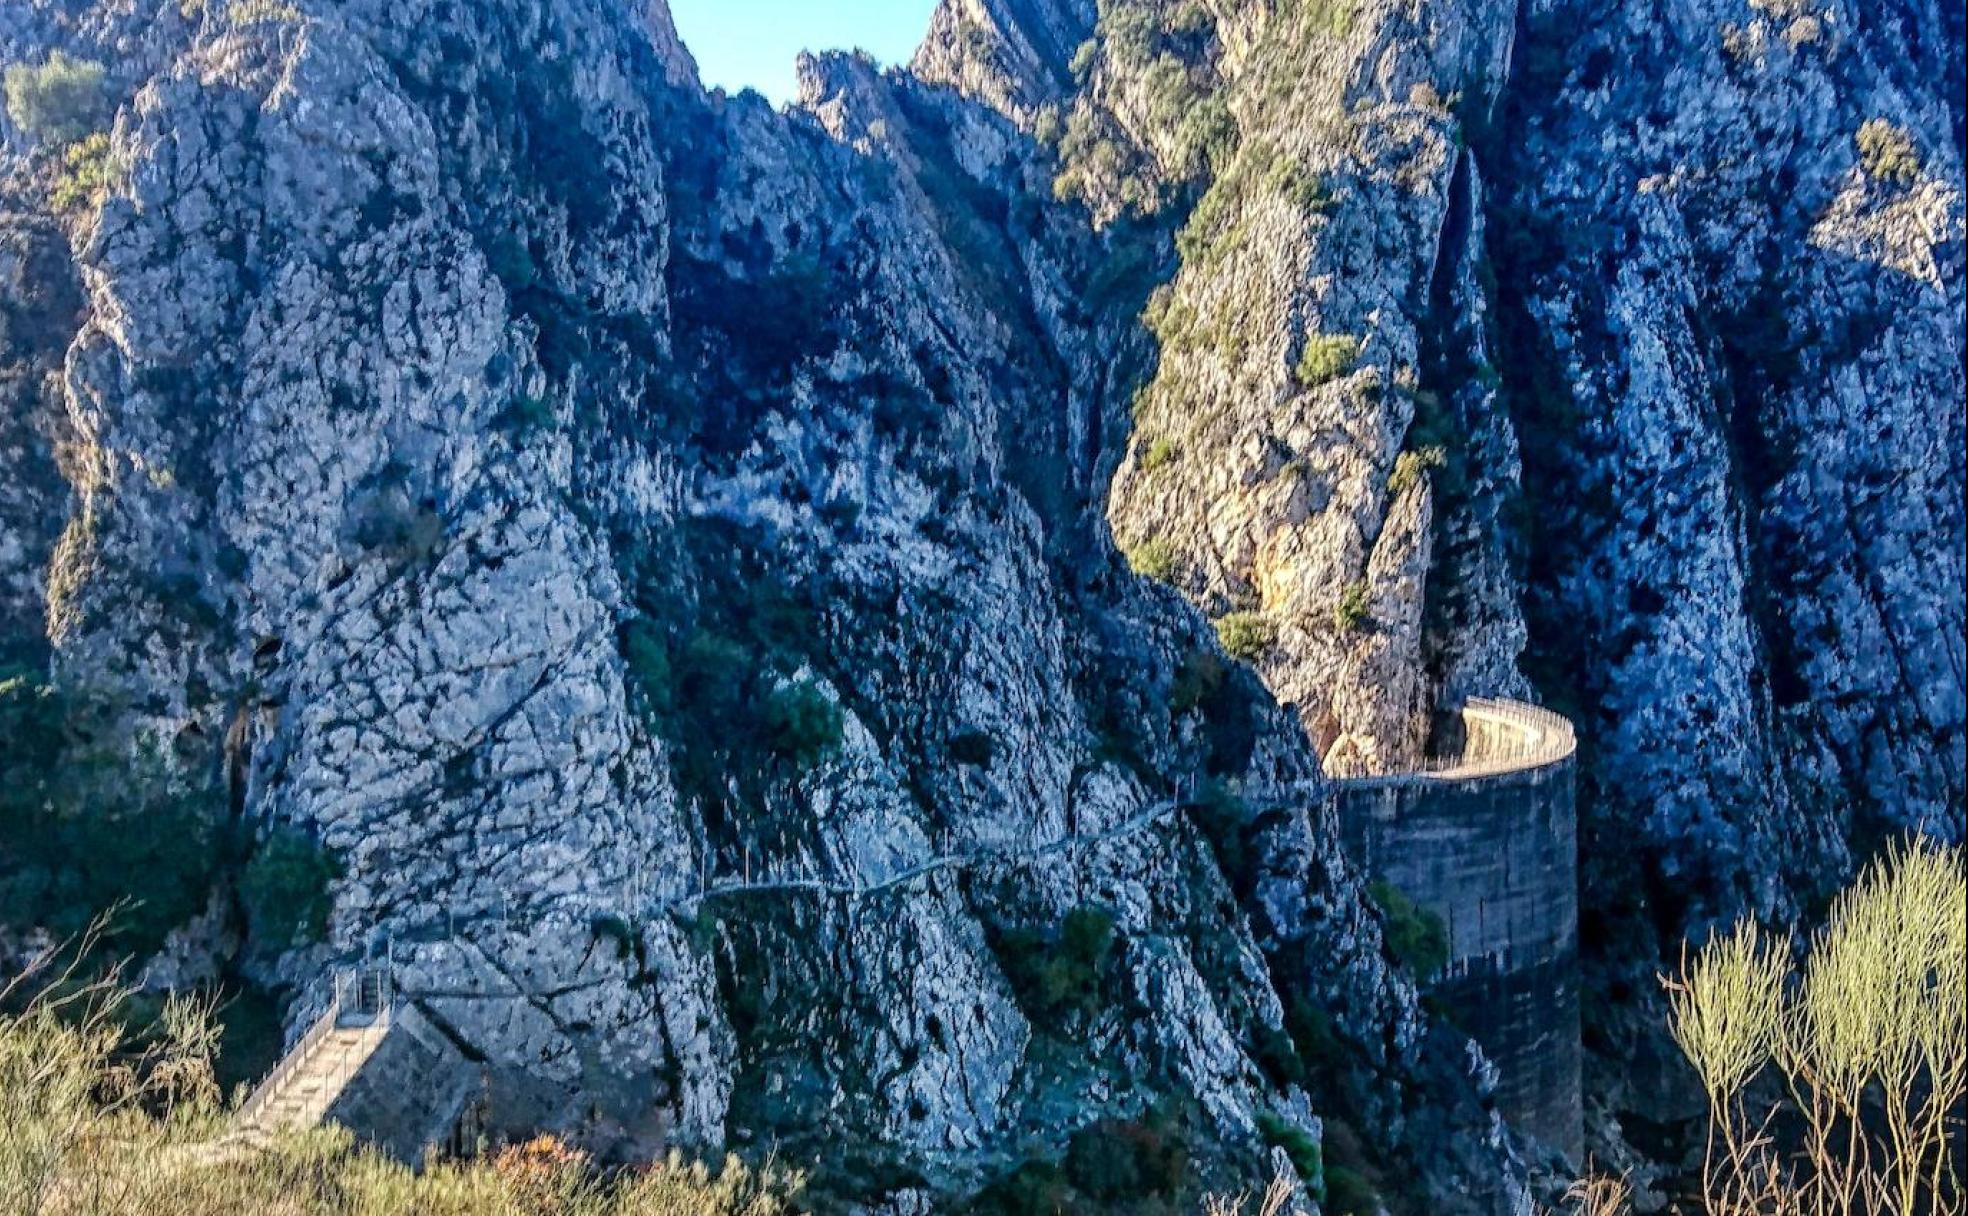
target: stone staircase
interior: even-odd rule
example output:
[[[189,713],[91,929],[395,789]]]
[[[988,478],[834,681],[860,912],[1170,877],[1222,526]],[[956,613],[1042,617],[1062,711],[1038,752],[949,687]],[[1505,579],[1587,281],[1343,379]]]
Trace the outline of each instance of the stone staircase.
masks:
[[[461,1120],[481,1086],[480,1073],[455,1042],[412,1001],[404,1000],[394,989],[386,966],[337,973],[330,1005],[235,1114],[233,1139],[260,1144],[276,1135],[334,1122],[403,1161],[417,1164],[430,1146],[452,1147]]]
[[[345,1088],[375,1052],[389,1032],[387,1024],[356,1027],[337,1027],[317,1041],[258,1106],[249,1111],[243,1109],[236,1130],[247,1137],[262,1137],[285,1131],[300,1130],[320,1124]]]

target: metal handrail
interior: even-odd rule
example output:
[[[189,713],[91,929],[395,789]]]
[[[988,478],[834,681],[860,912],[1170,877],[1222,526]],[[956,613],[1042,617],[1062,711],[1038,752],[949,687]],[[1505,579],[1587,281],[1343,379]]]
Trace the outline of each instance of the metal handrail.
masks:
[[[1390,788],[1406,784],[1498,776],[1540,769],[1572,758],[1577,747],[1575,727],[1568,719],[1547,709],[1520,702],[1471,697],[1460,707],[1463,715],[1505,724],[1515,731],[1515,737],[1507,747],[1486,749],[1488,754],[1472,758],[1467,754],[1429,757],[1406,769],[1378,774],[1359,764],[1337,765],[1326,772],[1328,779],[1344,788]]]
[[[334,978],[334,991],[327,1008],[268,1075],[251,1093],[236,1113],[235,1120],[242,1124],[252,1124],[293,1074],[307,1061],[338,1026],[343,1007],[345,973],[337,972]]]
[[[243,1127],[254,1123],[293,1076],[317,1054],[332,1033],[339,1028],[361,1026],[386,1034],[392,1023],[395,992],[389,967],[367,967],[356,969],[337,969],[333,974],[331,999],[324,1011],[239,1107],[234,1120]],[[333,1079],[345,1084],[353,1072],[352,1053],[344,1052]]]

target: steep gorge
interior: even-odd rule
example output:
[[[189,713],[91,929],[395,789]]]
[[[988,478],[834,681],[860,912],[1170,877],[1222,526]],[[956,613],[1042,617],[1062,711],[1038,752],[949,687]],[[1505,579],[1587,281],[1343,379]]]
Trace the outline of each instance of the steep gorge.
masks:
[[[1529,3],[946,1],[909,73],[838,55],[808,60],[793,110],[703,91],[660,0],[32,2],[0,11],[0,61],[40,65],[54,49],[109,66],[109,180],[76,200],[59,144],[0,117],[1,657],[121,705],[115,740],[248,843],[296,829],[338,862],[320,941],[287,943],[215,866],[210,908],[151,963],[159,983],[223,975],[291,994],[290,1027],[325,999],[324,968],[388,940],[407,985],[498,1066],[507,1117],[623,1146],[776,1147],[818,1167],[824,1195],[912,1212],[1042,1168],[1077,1127],[1184,1138],[1214,1182],[1253,1178],[1277,1129],[1367,1143],[1386,1199],[1434,1212],[1518,1210],[1523,1176],[1458,1034],[1425,1018],[1342,851],[1318,775],[1399,770],[1421,757],[1437,709],[1468,695],[1541,695],[1580,723],[1586,932],[1603,1058],[1625,1060],[1659,952],[1716,916],[1806,909],[1872,840],[1908,824],[1960,836],[1964,758],[1961,178],[1960,40],[1933,4]],[[1175,789],[1213,780],[1303,792],[1284,808],[1230,797],[1090,850],[912,885],[876,901],[751,897],[686,920],[662,912],[710,876],[775,866],[871,884],[943,849],[1097,836]],[[1600,1111],[1672,1119],[1672,1104],[1608,1075],[1588,1080]],[[1912,145],[1915,167],[1866,160],[1857,133],[1880,120]],[[1066,924],[1085,933],[1083,973],[1035,970]]]

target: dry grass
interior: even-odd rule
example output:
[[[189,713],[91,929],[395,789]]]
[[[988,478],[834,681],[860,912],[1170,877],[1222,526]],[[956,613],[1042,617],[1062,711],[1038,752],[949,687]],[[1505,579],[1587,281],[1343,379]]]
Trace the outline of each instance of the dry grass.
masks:
[[[1203,1216],[1244,1216],[1248,1209],[1253,1216],[1282,1216],[1295,1191],[1293,1183],[1282,1173],[1273,1178],[1263,1193],[1255,1198],[1256,1208],[1249,1209],[1254,1197],[1248,1192],[1234,1196],[1210,1195],[1204,1198]]]
[[[733,1157],[716,1173],[678,1157],[646,1169],[604,1175],[583,1155],[547,1138],[505,1151],[485,1161],[435,1163],[420,1173],[355,1144],[347,1132],[329,1127],[252,1146],[225,1137],[227,1120],[211,1070],[216,1034],[209,1007],[174,998],[142,1042],[133,1041],[122,1024],[129,993],[116,976],[91,980],[45,961],[0,993],[0,1013],[0,1213],[19,1216],[786,1216],[802,1183],[797,1176],[749,1168]]]
[[[1605,1175],[1593,1175],[1575,1181],[1568,1189],[1565,1196],[1566,1210],[1569,1216],[1627,1216],[1631,1209],[1631,1187],[1624,1177],[1617,1178]]]
[[[1964,1081],[1968,1081],[1968,872],[1961,847],[1917,842],[1891,850],[1837,901],[1797,974],[1792,971],[1790,943],[1766,940],[1749,924],[1707,946],[1668,984],[1673,1035],[1701,1079],[1709,1104],[1709,1139],[1702,1186],[1710,1216],[1961,1216],[1964,1201],[1955,1144],[1963,1126]],[[1771,1067],[1782,1086],[1754,1084]]]

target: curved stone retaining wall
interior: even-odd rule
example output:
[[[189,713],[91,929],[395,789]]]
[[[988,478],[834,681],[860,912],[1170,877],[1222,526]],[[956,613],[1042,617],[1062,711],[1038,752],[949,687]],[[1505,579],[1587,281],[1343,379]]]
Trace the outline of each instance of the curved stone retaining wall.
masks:
[[[1442,918],[1448,931],[1451,961],[1433,990],[1499,1068],[1498,1105],[1510,1123],[1576,1160],[1582,1150],[1573,728],[1562,716],[1520,703],[1471,699],[1448,730],[1451,754],[1415,773],[1335,780],[1339,819],[1347,846],[1358,863]]]

